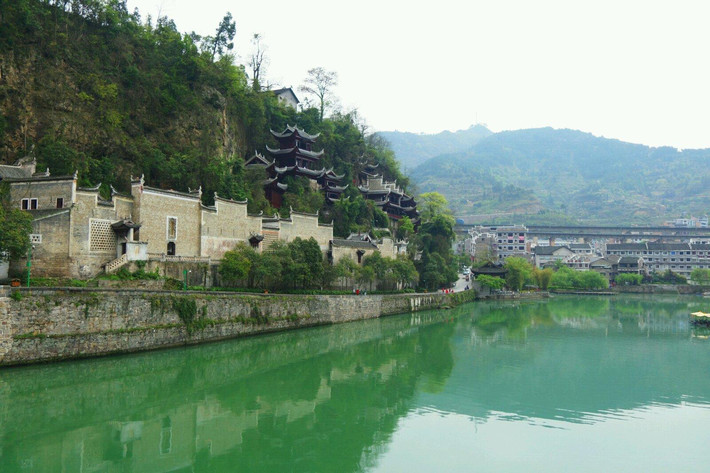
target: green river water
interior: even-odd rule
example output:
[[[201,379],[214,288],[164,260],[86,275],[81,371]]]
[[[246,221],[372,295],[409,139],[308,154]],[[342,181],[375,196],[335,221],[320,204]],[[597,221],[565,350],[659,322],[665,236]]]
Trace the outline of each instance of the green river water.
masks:
[[[690,311],[710,309],[710,299],[660,296],[569,297],[530,302],[481,302],[446,311],[433,311],[155,352],[30,367],[0,369],[0,472],[471,472],[710,472],[710,338],[687,323]]]

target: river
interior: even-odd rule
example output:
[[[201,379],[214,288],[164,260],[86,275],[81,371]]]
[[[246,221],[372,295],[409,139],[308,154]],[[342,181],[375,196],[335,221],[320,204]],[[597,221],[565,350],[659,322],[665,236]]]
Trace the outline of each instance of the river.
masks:
[[[709,308],[710,300],[695,297],[621,296],[607,297],[557,297],[545,301],[479,302],[444,311],[433,311],[146,353],[0,370],[0,472],[14,472],[456,472],[461,471],[504,472],[707,472],[706,450],[710,436],[710,344],[707,334],[688,325],[688,313]]]

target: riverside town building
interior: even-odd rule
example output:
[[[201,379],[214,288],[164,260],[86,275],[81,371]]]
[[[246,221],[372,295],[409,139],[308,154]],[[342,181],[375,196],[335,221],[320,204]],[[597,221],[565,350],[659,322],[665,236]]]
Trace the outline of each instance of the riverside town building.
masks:
[[[12,166],[0,166],[0,179],[10,185],[11,206],[28,211],[33,216],[32,251],[32,275],[47,277],[91,278],[104,271],[111,273],[132,261],[149,261],[165,267],[171,263],[216,263],[240,242],[246,242],[261,253],[277,240],[288,242],[298,237],[304,239],[313,238],[333,263],[346,256],[361,264],[364,254],[379,251],[385,256],[394,257],[402,246],[387,238],[376,241],[358,235],[344,240],[333,239],[333,225],[319,223],[318,215],[292,211],[288,219],[247,214],[247,201],[234,201],[214,195],[214,205],[208,207],[202,203],[202,189],[181,192],[146,186],[143,177],[132,178],[130,195],[111,189],[111,197],[106,201],[99,193],[99,186],[89,188],[77,186],[77,174],[69,176],[52,176],[49,171],[35,173],[35,161],[26,162]],[[308,170],[303,157],[317,155],[292,149],[289,159],[298,160],[290,165],[291,171]],[[324,171],[319,175],[327,192],[333,191],[331,173]],[[18,274],[25,268],[26,260],[11,262],[10,272]],[[294,128],[289,136],[295,139],[299,136]],[[274,165],[275,177],[280,175]]]

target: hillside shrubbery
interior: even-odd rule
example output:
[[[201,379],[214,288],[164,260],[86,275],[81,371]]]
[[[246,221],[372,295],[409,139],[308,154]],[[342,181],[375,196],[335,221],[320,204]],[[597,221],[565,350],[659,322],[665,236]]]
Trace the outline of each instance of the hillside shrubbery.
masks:
[[[273,212],[264,198],[259,171],[244,169],[244,160],[257,151],[266,154],[265,145],[276,146],[269,130],[283,130],[288,123],[314,134],[321,133],[316,145],[327,151],[320,164],[344,176],[343,183],[353,183],[363,160],[375,161],[386,178],[406,187],[407,181],[386,142],[378,137],[365,135],[357,112],[336,112],[322,120],[314,107],[300,112],[281,104],[274,94],[255,85],[225,46],[231,39],[223,36],[223,44],[215,45],[216,39],[178,32],[175,23],[167,17],[145,18],[127,11],[125,0],[16,0],[4,3],[0,9],[0,163],[11,163],[28,154],[36,155],[39,170],[49,167],[54,176],[79,172],[80,185],[102,184],[102,192],[108,197],[110,186],[127,191],[130,177],[144,175],[148,185],[179,190],[202,187],[205,204],[210,204],[215,191],[222,197],[249,201],[249,212]],[[295,185],[293,194],[286,201],[299,210],[314,212],[321,209],[324,220],[333,218],[319,197],[297,192],[304,187]],[[351,222],[337,227],[340,236],[356,228],[372,227],[371,210],[363,209]],[[354,199],[360,194],[352,184],[344,196]]]

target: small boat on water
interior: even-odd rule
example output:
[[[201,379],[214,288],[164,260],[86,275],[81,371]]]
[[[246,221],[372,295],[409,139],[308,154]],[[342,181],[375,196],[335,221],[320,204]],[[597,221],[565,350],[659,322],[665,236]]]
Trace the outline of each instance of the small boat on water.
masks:
[[[699,311],[697,312],[690,313],[691,317],[691,323],[695,325],[710,326],[710,313],[707,313]]]

